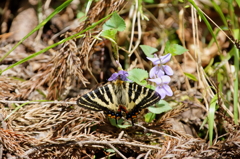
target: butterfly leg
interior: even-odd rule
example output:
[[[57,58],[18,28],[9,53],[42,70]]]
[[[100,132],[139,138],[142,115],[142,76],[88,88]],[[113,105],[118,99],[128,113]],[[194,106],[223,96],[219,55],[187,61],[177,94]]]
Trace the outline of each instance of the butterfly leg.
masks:
[[[134,126],[134,120],[135,119],[131,118],[132,126]]]
[[[121,111],[122,110],[118,111],[115,115],[116,126],[118,123],[118,119],[120,119],[122,117]]]

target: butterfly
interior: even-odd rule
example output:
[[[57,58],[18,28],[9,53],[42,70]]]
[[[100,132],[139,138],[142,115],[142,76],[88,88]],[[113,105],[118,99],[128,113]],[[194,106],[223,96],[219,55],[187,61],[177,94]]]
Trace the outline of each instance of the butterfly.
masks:
[[[150,106],[158,102],[161,98],[161,97],[158,93],[153,90],[140,85],[135,83],[131,83],[124,81],[118,79],[109,83],[90,92],[84,95],[77,99],[77,105],[81,107],[96,111],[103,111],[111,118],[115,118],[117,125],[117,119],[121,118],[122,116],[122,112],[125,112],[126,116],[126,119],[131,119],[132,123],[133,126],[134,124],[133,119],[136,118],[142,108],[145,108]]]

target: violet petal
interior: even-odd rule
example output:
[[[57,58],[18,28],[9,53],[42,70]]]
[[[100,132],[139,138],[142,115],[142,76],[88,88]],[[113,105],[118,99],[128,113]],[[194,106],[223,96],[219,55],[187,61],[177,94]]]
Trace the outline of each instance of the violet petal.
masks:
[[[167,75],[173,75],[173,71],[171,67],[167,65],[164,65],[162,66],[164,70]]]
[[[164,73],[160,67],[158,66],[154,66],[150,71],[149,75],[151,79],[152,78],[159,77],[163,75],[164,75]]]
[[[150,79],[148,80],[154,82],[158,85],[160,85],[164,83],[164,84],[168,84],[170,82],[171,78],[169,76],[165,75],[154,79]]]
[[[166,95],[171,96],[173,95],[173,93],[169,85],[164,85],[162,86],[165,91]]]
[[[160,63],[159,60],[158,56],[157,58],[153,58],[147,57],[148,60],[152,61],[153,64],[156,65]]]
[[[156,89],[156,93],[157,91],[160,95],[162,100],[163,99],[164,99],[166,95],[165,91],[161,86],[157,86]]]
[[[118,73],[113,73],[109,79],[107,80],[109,81],[113,81],[118,79]]]
[[[171,58],[171,54],[169,53],[165,55],[160,57],[161,59],[161,63],[164,64],[168,62],[168,60],[169,62]]]

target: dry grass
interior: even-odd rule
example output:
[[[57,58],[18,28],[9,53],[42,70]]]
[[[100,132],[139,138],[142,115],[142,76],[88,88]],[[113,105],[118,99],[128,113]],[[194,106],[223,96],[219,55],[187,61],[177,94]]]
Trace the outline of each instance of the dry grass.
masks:
[[[41,158],[53,156],[57,156],[61,158],[68,157],[79,158],[90,157],[95,155],[100,156],[104,155],[102,148],[114,149],[118,155],[131,156],[133,152],[139,156],[145,156],[148,151],[148,156],[154,158],[171,157],[182,158],[191,156],[195,158],[210,157],[217,158],[222,157],[227,158],[231,156],[233,157],[240,152],[238,147],[240,140],[238,131],[229,132],[227,140],[223,141],[218,141],[214,146],[209,147],[205,140],[195,137],[173,127],[179,124],[173,121],[177,119],[180,114],[180,110],[173,110],[165,114],[160,120],[160,124],[148,125],[144,126],[136,124],[136,126],[123,130],[112,127],[102,113],[90,112],[80,108],[75,108],[58,104],[30,104],[23,107],[11,116],[5,123],[6,127],[0,131],[1,141],[4,147],[4,152],[11,152],[20,157]],[[2,106],[0,114],[9,114],[8,110]]]
[[[205,72],[202,67],[210,62],[200,56],[201,51],[195,48],[194,38],[191,32],[199,32],[195,30],[184,30],[182,22],[180,19],[178,33],[180,41],[187,44],[189,52],[181,56],[176,56],[169,64],[175,72],[172,78],[171,86],[174,92],[174,97],[165,99],[173,106],[172,110],[156,117],[156,121],[146,124],[143,119],[144,111],[139,116],[134,127],[123,129],[112,126],[105,115],[101,112],[94,112],[77,107],[75,103],[78,96],[84,93],[83,87],[88,86],[93,89],[99,79],[103,80],[102,74],[92,68],[96,67],[92,63],[104,58],[102,65],[114,62],[113,55],[108,56],[104,54],[103,48],[110,52],[111,45],[107,41],[103,42],[93,37],[100,33],[103,23],[94,29],[86,32],[84,37],[70,40],[64,43],[60,49],[54,49],[31,60],[27,61],[25,65],[19,65],[10,71],[4,72],[0,79],[0,119],[1,123],[0,134],[0,158],[12,158],[16,157],[23,158],[106,158],[112,156],[112,158],[210,158],[240,158],[240,128],[233,123],[231,111],[224,104],[224,100],[219,98],[219,110],[216,114],[215,127],[216,138],[213,146],[209,146],[207,135],[208,126],[204,121],[208,112],[210,101],[218,89],[214,78],[210,78]],[[134,15],[124,14],[130,12],[131,2],[112,0],[100,0],[92,5],[88,13],[88,18],[77,27],[65,33],[62,37],[68,37],[85,29],[93,23],[115,11],[123,14],[129,30],[123,38],[119,33],[119,45],[125,41],[132,41],[130,50],[125,52],[132,53],[132,59],[128,61],[130,68],[150,68],[149,64],[142,56],[136,47],[138,42],[155,47],[159,46],[158,40],[168,36],[166,29],[171,28],[178,14],[174,13],[166,19],[158,9],[167,6],[148,6],[150,10],[145,10],[151,18],[150,22],[142,21],[141,36],[139,30],[129,29],[131,25],[139,26],[136,22],[132,21]],[[22,53],[14,53],[4,59],[1,69],[5,68],[8,63],[16,61],[28,56],[30,53],[18,51]],[[214,52],[208,58],[217,56],[216,46],[212,45],[210,50],[204,50],[204,44],[200,43],[201,49],[204,53],[210,51]],[[41,99],[58,100],[52,103],[44,102],[31,102],[21,106],[27,100],[43,100]],[[185,77],[184,72],[188,72],[197,76],[199,81],[192,81]],[[0,49],[1,56],[12,48],[12,44],[10,43]],[[219,39],[221,49],[226,49],[229,45],[225,38]],[[233,84],[229,81],[229,85],[225,86],[224,90],[232,89]],[[222,131],[219,138],[216,126],[221,126]],[[114,72],[113,68],[103,68],[109,72]],[[125,57],[120,54],[119,59],[125,62]],[[16,79],[10,77],[24,78],[24,82]],[[40,43],[37,48],[41,48]],[[16,111],[16,107],[21,108]],[[99,75],[98,79],[95,74]],[[12,113],[15,108],[16,112]],[[161,43],[165,43],[164,39]]]

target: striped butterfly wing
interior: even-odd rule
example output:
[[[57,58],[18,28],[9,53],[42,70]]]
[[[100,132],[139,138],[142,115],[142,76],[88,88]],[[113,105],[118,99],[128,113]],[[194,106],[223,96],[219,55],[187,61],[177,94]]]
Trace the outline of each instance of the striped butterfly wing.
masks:
[[[129,87],[132,89],[128,89],[132,91],[131,95],[129,95],[136,105],[137,108],[145,108],[150,106],[158,102],[161,98],[161,96],[157,92],[153,90],[142,86],[134,83],[129,83]],[[129,92],[130,94],[130,91]]]
[[[77,100],[77,105],[81,107],[96,111],[109,111],[117,112],[118,108],[118,104],[115,96],[114,95],[112,82],[102,87],[100,87],[84,95]]]
[[[161,97],[157,92],[153,90],[142,86],[134,83],[129,83],[126,85],[127,87],[129,97],[129,101],[126,110],[127,108],[127,119],[132,118],[136,117],[136,116],[141,109],[144,108],[148,107],[158,102],[161,98]]]

